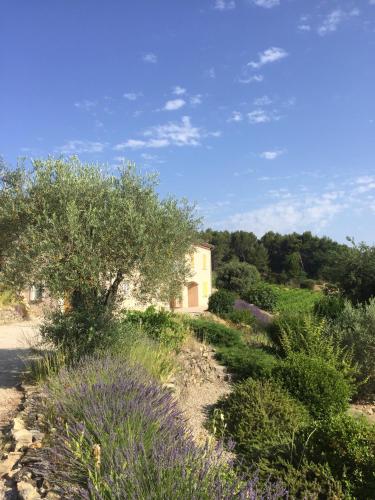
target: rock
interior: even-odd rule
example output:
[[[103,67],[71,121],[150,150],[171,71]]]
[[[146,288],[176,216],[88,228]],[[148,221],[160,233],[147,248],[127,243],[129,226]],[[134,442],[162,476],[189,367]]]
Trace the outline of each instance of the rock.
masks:
[[[25,429],[21,429],[14,432],[15,431],[12,432],[14,440],[16,441],[16,445],[15,447],[16,451],[21,450],[28,447],[32,444],[33,440],[33,438],[32,434],[29,430]]]
[[[41,497],[35,488],[29,482],[25,481],[20,481],[17,485],[17,489],[21,500],[37,500],[41,499]]]
[[[49,491],[46,496],[45,498],[49,500],[60,500],[62,498],[58,493],[53,491]]]
[[[0,463],[0,478],[7,474],[12,470],[14,466],[22,456],[22,452],[9,452],[7,459]]]

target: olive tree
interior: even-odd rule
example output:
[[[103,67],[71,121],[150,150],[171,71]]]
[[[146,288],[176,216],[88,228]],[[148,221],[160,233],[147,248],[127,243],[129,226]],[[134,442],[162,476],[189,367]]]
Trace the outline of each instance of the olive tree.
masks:
[[[73,303],[94,300],[109,309],[113,307],[121,282],[132,282],[135,297],[144,301],[154,298],[165,300],[176,294],[189,272],[186,263],[186,256],[195,240],[199,222],[192,207],[185,200],[179,201],[172,197],[161,200],[156,191],[157,179],[152,175],[142,175],[133,167],[122,167],[116,175],[110,175],[105,168],[95,164],[84,164],[75,157],[68,159],[57,159],[35,160],[29,168],[23,164],[14,169],[2,165],[0,174],[0,280],[15,290],[35,283],[43,284],[54,297],[70,297]]]

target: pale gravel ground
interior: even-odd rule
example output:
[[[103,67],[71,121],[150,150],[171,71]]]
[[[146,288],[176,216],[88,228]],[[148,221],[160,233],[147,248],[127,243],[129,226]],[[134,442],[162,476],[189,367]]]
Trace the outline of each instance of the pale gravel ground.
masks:
[[[38,323],[34,321],[23,321],[6,325],[0,325],[0,428],[8,424],[12,416],[15,412],[21,400],[22,393],[15,388],[20,381],[20,377],[24,367],[24,363],[23,358],[27,355],[29,344],[28,340],[35,337],[37,331]]]

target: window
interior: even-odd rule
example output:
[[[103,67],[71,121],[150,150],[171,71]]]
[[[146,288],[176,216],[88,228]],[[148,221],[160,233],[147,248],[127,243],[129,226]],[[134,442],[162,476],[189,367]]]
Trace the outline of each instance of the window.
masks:
[[[207,270],[207,264],[208,258],[207,260],[207,255],[203,255],[203,270]]]
[[[192,254],[191,257],[191,268],[194,272],[195,266],[195,261],[194,254]]]
[[[209,283],[205,282],[203,284],[203,297],[207,298],[208,296],[208,284]]]

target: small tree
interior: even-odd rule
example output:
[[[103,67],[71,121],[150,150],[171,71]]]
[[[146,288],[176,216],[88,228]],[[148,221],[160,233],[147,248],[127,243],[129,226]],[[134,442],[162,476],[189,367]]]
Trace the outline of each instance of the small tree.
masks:
[[[110,175],[98,165],[82,163],[74,157],[67,160],[52,158],[34,161],[30,170],[21,164],[14,171],[3,165],[0,172],[0,279],[13,288],[20,289],[34,283],[40,283],[48,289],[53,297],[70,297],[73,306],[97,303],[109,311],[114,304],[120,284],[124,281],[131,281],[134,286],[134,295],[144,301],[154,298],[167,299],[178,292],[189,271],[186,262],[186,256],[196,238],[196,231],[199,222],[192,207],[171,197],[160,200],[155,190],[156,184],[155,176],[142,176],[133,168],[123,167],[117,175]]]
[[[223,288],[227,290],[235,292],[241,295],[250,287],[259,282],[261,278],[260,274],[255,266],[242,262],[232,261],[222,266],[219,270],[217,274],[216,284],[218,288]]]

